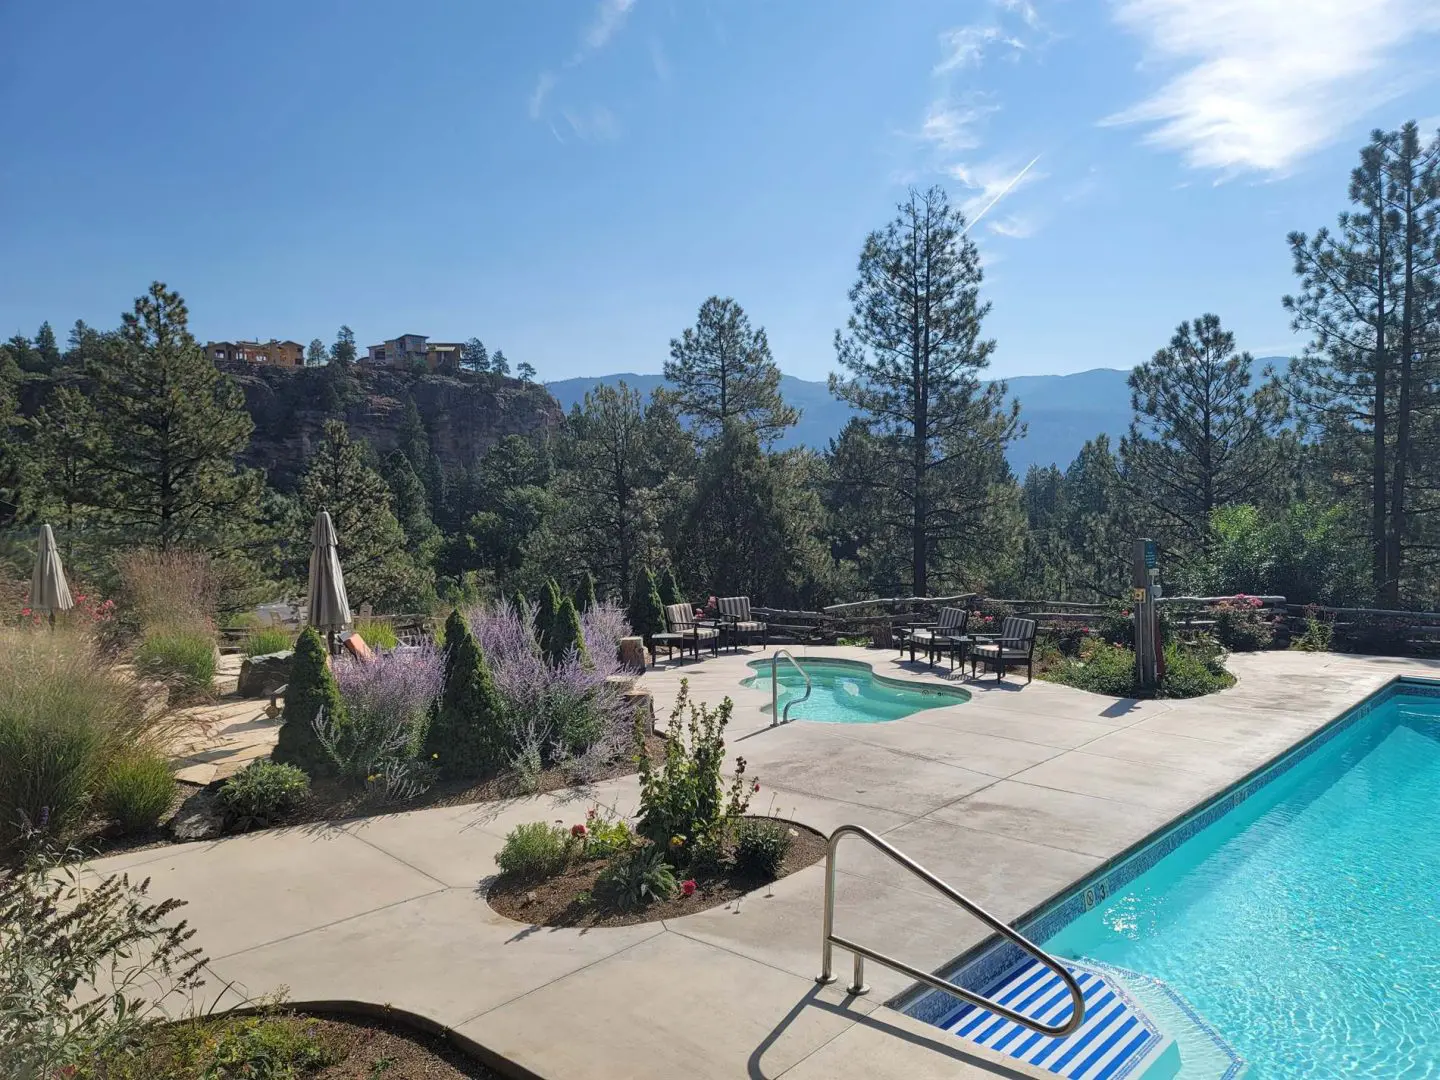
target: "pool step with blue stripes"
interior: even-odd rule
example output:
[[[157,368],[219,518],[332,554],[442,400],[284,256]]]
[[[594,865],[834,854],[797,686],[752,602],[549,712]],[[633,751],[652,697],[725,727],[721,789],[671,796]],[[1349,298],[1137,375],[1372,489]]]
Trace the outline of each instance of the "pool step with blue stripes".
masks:
[[[1116,980],[1071,961],[1065,964],[1080,986],[1087,1010],[1080,1029],[1065,1037],[1046,1036],[970,1003],[959,1006],[937,1025],[956,1036],[1070,1080],[1168,1080],[1179,1072],[1180,1058],[1173,1039],[1163,1033]],[[1036,961],[1028,960],[1001,977],[982,993],[1020,1014],[1056,1025],[1072,1014],[1069,993],[1057,974]]]

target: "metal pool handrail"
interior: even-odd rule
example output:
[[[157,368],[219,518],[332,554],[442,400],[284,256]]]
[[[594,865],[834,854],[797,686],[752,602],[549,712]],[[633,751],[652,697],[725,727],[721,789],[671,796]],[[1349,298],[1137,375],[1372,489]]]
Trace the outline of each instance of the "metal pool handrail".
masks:
[[[1056,1037],[1071,1034],[1084,1022],[1085,1006],[1082,992],[1073,976],[1062,964],[1010,927],[871,831],[858,825],[842,825],[831,834],[827,851],[822,956],[822,971],[815,981],[825,984],[835,980],[832,970],[832,947],[837,945],[852,952],[854,959],[853,981],[847,992],[858,995],[869,991],[864,982],[864,958],[869,958],[935,989],[950,994],[1039,1033]],[[1021,1014],[993,1000],[879,952],[833,934],[836,861],[836,854],[841,838],[852,834],[863,839],[894,861],[925,881],[946,897],[1017,946],[1059,977],[1068,991],[1072,1005],[1070,1017],[1063,1024],[1051,1025]]]
[[[798,663],[788,649],[779,649],[771,657],[772,691],[772,727],[783,721],[788,723],[788,714],[791,707],[808,699],[813,688],[811,678]],[[805,681],[806,691],[800,698],[787,702],[782,717],[778,707],[778,661],[782,656],[786,658]]]

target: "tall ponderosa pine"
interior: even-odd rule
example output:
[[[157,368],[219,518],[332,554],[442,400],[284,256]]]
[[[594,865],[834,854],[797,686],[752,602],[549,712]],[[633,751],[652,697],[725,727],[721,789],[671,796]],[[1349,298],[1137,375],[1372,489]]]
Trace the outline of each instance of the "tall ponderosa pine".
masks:
[[[1219,507],[1238,503],[1272,502],[1286,460],[1279,437],[1285,418],[1285,401],[1271,371],[1261,387],[1251,390],[1253,357],[1235,350],[1234,335],[1223,329],[1218,316],[1207,314],[1179,325],[1168,346],[1157,351],[1150,361],[1135,368],[1129,378],[1134,419],[1120,452],[1125,474],[1134,494],[1148,509],[1141,527],[1173,540],[1182,553],[1199,554],[1207,545],[1212,512]]]
[[[427,752],[437,756],[441,771],[449,778],[470,779],[493,773],[505,765],[508,742],[503,703],[496,689],[481,648],[464,617],[453,609],[445,625],[444,668],[444,690],[427,732],[425,747]]]
[[[695,325],[670,342],[670,358],[664,365],[665,378],[674,386],[679,412],[694,418],[696,426],[706,437],[719,435],[727,419],[735,418],[754,429],[763,442],[773,440],[798,421],[798,411],[784,403],[780,393],[780,371],[773,360],[764,328],[752,329],[744,310],[732,299],[712,296],[701,305]]]
[[[50,324],[47,320],[40,327],[34,340],[33,347],[45,369],[50,371],[61,363],[61,355],[56,336]]]
[[[392,510],[392,494],[384,479],[368,465],[363,446],[352,441],[344,423],[334,420],[325,423],[323,440],[314,453],[301,485],[301,500],[310,519],[321,510],[329,510],[336,529],[338,551],[352,604],[370,602],[378,609],[402,610],[426,602],[432,586],[429,567],[418,567],[406,549],[406,536]]]
[[[319,338],[314,338],[309,344],[305,358],[305,366],[310,367],[321,367],[329,362],[329,354],[323,341]]]
[[[654,574],[647,568],[642,567],[637,570],[627,611],[628,619],[634,633],[642,636],[647,646],[653,648],[653,635],[665,632],[666,628],[663,606]]]
[[[124,317],[121,332],[108,338],[101,358],[88,368],[93,380],[90,400],[96,425],[88,464],[93,504],[116,541],[127,546],[150,546],[166,550],[182,545],[202,545],[220,551],[255,514],[261,485],[259,474],[236,470],[237,456],[246,449],[253,426],[238,386],[219,372],[188,331],[188,313],[180,296],[157,281]]]
[[[486,348],[480,339],[473,337],[463,344],[460,363],[463,369],[479,373],[488,372],[490,368],[490,360]]]
[[[391,493],[393,512],[405,535],[410,556],[420,566],[427,566],[433,562],[442,540],[441,533],[432,520],[425,488],[408,459],[399,449],[390,453],[383,464],[382,474]]]
[[[911,190],[891,224],[867,237],[859,261],[859,278],[848,294],[853,307],[846,336],[835,332],[836,359],[850,377],[830,376],[831,392],[855,408],[875,436],[875,460],[863,479],[882,523],[908,551],[908,587],[921,596],[930,588],[932,571],[956,562],[982,545],[996,484],[1012,482],[1002,453],[1018,430],[1018,405],[1004,406],[1005,384],[979,382],[995,344],[980,337],[982,319],[990,307],[977,299],[982,275],[977,248],[964,234],[965,220],[938,186],[922,193]]]
[[[1387,607],[1399,606],[1403,586],[1434,595],[1426,576],[1440,554],[1440,534],[1434,524],[1440,511],[1440,292],[1440,134],[1425,144],[1416,124],[1408,122],[1399,132],[1375,132],[1350,180],[1349,197],[1355,209],[1340,215],[1336,232],[1321,228],[1312,238],[1296,231],[1288,237],[1301,292],[1284,298],[1295,328],[1312,335],[1306,353],[1292,363],[1290,385],[1301,412],[1319,433],[1319,460],[1340,496],[1360,506],[1367,520],[1372,582],[1376,598]]]
[[[300,634],[293,652],[281,726],[272,759],[278,762],[297,766],[312,776],[329,775],[335,773],[335,764],[316,735],[315,724],[322,711],[327,724],[337,731],[349,723],[345,707],[328,662],[326,645],[314,628],[306,627]]]

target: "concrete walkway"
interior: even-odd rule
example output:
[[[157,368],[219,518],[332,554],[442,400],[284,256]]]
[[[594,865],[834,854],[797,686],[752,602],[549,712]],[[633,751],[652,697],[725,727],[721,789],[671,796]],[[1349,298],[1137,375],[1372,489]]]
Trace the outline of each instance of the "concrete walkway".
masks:
[[[93,867],[151,877],[156,896],[179,895],[216,972],[211,991],[234,982],[223,1003],[287,987],[292,1001],[355,1000],[387,1004],[427,1016],[549,1080],[609,1077],[946,1077],[1042,1075],[989,1055],[880,1005],[907,981],[870,964],[871,995],[853,1000],[842,993],[850,957],[838,952],[840,983],[817,989],[823,870],[817,865],[730,905],[669,922],[610,929],[574,930],[527,927],[492,913],[482,896],[506,831],[527,820],[579,821],[596,801],[630,814],[639,800],[630,777],[579,791],[494,804],[434,809],[114,856]],[[827,832],[844,822],[868,826],[1004,919],[1014,920],[1186,810],[1268,760],[1398,674],[1440,672],[1424,662],[1292,653],[1237,655],[1230,662],[1241,681],[1223,694],[1186,702],[1118,701],[1036,681],[965,683],[974,700],[878,725],[768,724],[768,692],[739,686],[758,651],[666,666],[645,676],[662,720],[683,676],[695,700],[736,702],[728,743],[763,785],[752,811],[781,813]],[[916,965],[935,970],[982,938],[979,925],[859,845],[843,851],[837,893],[837,932],[863,939]],[[813,653],[862,659],[884,674],[921,680],[942,679],[881,650],[826,648]]]

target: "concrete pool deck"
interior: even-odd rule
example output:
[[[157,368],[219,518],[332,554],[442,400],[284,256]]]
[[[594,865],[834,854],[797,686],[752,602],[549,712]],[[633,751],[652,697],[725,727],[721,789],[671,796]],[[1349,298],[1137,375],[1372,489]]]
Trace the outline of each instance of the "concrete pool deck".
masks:
[[[506,831],[527,820],[577,821],[597,801],[631,813],[638,802],[634,777],[541,797],[418,811],[117,855],[92,864],[96,873],[122,869],[150,879],[155,896],[179,896],[215,971],[209,988],[227,1004],[285,987],[294,1001],[365,1001],[421,1014],[547,1080],[606,1077],[1021,1077],[1045,1075],[985,1052],[882,1006],[909,981],[870,963],[866,997],[844,995],[851,957],[837,949],[838,984],[816,987],[824,867],[813,866],[733,904],[671,921],[620,928],[569,930],[526,927],[492,913],[481,894]],[[751,811],[773,810],[827,832],[846,822],[869,827],[1004,920],[1015,920],[1141,839],[1267,761],[1400,674],[1440,676],[1440,665],[1422,661],[1279,652],[1231,656],[1238,684],[1220,694],[1188,701],[1126,702],[1014,676],[964,683],[973,700],[879,724],[768,723],[768,691],[739,686],[758,650],[665,665],[644,677],[662,722],[684,676],[696,701],[736,703],[727,743],[763,785]],[[983,938],[979,924],[858,843],[841,851],[836,930],[932,971]],[[885,650],[819,648],[794,652],[863,660],[888,677],[951,682]]]

